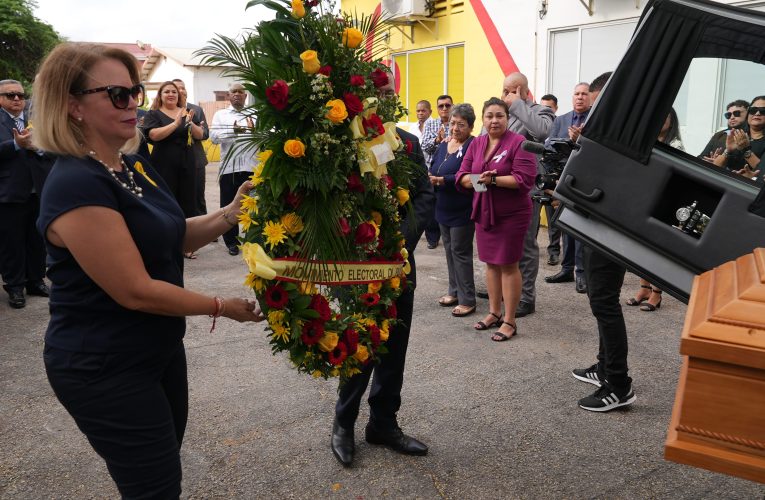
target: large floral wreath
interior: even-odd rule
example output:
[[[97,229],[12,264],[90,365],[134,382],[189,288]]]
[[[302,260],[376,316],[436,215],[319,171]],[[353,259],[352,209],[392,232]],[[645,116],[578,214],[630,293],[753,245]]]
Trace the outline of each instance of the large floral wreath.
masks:
[[[388,83],[387,68],[372,59],[381,46],[377,36],[386,23],[378,18],[333,15],[330,4],[297,0],[252,0],[247,6],[264,5],[275,11],[275,20],[262,22],[241,41],[220,36],[201,52],[209,61],[229,68],[225,71],[243,82],[255,102],[244,111],[257,119],[255,128],[239,133],[233,151],[260,149],[251,179],[255,189],[244,200],[240,223],[243,230],[242,252],[249,269],[245,284],[254,290],[268,319],[267,329],[273,352],[287,351],[297,370],[325,378],[339,376],[343,382],[385,352],[384,344],[397,320],[395,301],[405,287],[408,264],[399,218],[408,215],[410,182],[417,167],[407,157],[412,144],[403,144],[394,127],[403,110],[395,97],[378,97],[377,89]]]

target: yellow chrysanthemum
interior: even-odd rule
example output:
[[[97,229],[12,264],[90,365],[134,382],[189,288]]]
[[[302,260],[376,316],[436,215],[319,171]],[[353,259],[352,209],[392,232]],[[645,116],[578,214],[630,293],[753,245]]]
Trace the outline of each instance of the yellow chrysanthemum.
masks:
[[[277,323],[270,326],[273,332],[273,337],[283,342],[289,342],[290,338],[288,328],[280,323]]]
[[[350,377],[351,377],[357,374],[361,373],[361,371],[359,368],[355,367],[351,368],[347,371],[347,376]]]
[[[319,370],[314,370],[312,373],[312,377],[317,379],[322,377],[323,376],[321,371]]]
[[[261,166],[264,166],[268,159],[272,156],[273,152],[273,151],[269,149],[270,150],[265,150],[257,154],[257,158]]]
[[[266,238],[266,244],[270,245],[272,250],[277,245],[284,242],[286,239],[286,232],[284,227],[281,222],[268,221],[265,226],[262,233]]]
[[[241,225],[243,231],[247,232],[252,224],[258,224],[251,217],[249,212],[242,212],[237,217],[240,225]]]
[[[264,280],[253,273],[248,273],[243,286],[254,289],[257,292],[261,292],[265,288],[265,284]]]
[[[335,377],[339,375],[339,369],[337,368],[332,368],[330,372],[330,376]]]
[[[246,195],[244,194],[240,205],[243,211],[250,212],[255,212],[257,215],[258,211],[257,198]]]
[[[268,320],[269,324],[284,324],[285,314],[284,310],[275,309],[268,312]]]
[[[368,327],[370,326],[374,326],[378,325],[376,323],[373,319],[369,318],[365,318],[361,320],[361,323]]]
[[[304,228],[303,222],[300,216],[293,212],[282,215],[281,222],[285,229],[288,234],[293,237],[302,231]]]
[[[260,184],[266,180],[262,176],[263,169],[264,167],[264,163],[260,163],[254,168],[253,173],[249,179],[252,183],[254,187]]]
[[[298,290],[300,294],[307,295],[313,295],[318,293],[317,287],[311,282],[300,282],[298,285]]]
[[[380,329],[380,337],[382,341],[387,341],[389,336],[389,323],[386,319],[381,322]]]
[[[394,277],[390,279],[388,283],[389,283],[390,288],[397,290],[400,286],[400,278],[398,277]]]
[[[367,292],[370,293],[378,293],[382,287],[382,282],[373,282],[368,284],[368,288]]]

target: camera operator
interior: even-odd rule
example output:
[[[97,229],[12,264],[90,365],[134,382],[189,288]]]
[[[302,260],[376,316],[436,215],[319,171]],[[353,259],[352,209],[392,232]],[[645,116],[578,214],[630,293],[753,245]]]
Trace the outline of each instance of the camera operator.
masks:
[[[591,106],[590,87],[589,83],[581,82],[575,86],[572,100],[573,110],[556,118],[545,145],[550,147],[553,140],[560,139],[568,139],[573,142],[577,141]],[[567,234],[563,234],[563,257],[561,270],[557,274],[545,277],[546,283],[561,283],[575,281],[577,293],[586,293],[587,288],[582,261],[582,248],[580,242]],[[548,163],[545,167],[546,173],[554,172],[556,166]]]

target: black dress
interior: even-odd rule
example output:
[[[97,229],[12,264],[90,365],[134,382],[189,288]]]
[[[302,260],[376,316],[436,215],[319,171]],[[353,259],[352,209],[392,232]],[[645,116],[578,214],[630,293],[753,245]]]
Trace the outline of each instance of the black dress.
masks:
[[[149,136],[151,130],[171,124],[174,120],[160,110],[150,110],[144,118],[143,131],[145,136],[153,146],[151,157],[151,163],[165,181],[187,218],[197,215],[195,202],[196,180],[195,160],[192,146],[193,142],[190,138],[190,129],[184,126],[180,126],[164,139],[157,141],[152,141]]]

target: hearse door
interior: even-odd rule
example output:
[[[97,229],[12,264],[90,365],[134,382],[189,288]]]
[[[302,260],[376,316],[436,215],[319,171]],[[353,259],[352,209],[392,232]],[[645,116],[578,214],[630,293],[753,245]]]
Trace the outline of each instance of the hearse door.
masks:
[[[657,0],[648,4],[626,53],[597,100],[578,141],[580,148],[570,156],[554,194],[564,203],[553,221],[566,231],[608,255],[686,303],[694,276],[752,251],[756,247],[765,246],[765,208],[754,202],[761,189],[764,170],[752,158],[753,170],[743,167],[744,155],[765,156],[765,117],[756,112],[737,126],[747,133],[751,144],[711,163],[717,151],[706,150],[714,133],[728,125],[725,115],[729,102],[742,101],[757,108],[765,103],[755,99],[765,92],[765,50],[765,14],[703,0]],[[657,142],[660,132],[671,145]],[[716,138],[729,147],[724,133]]]

